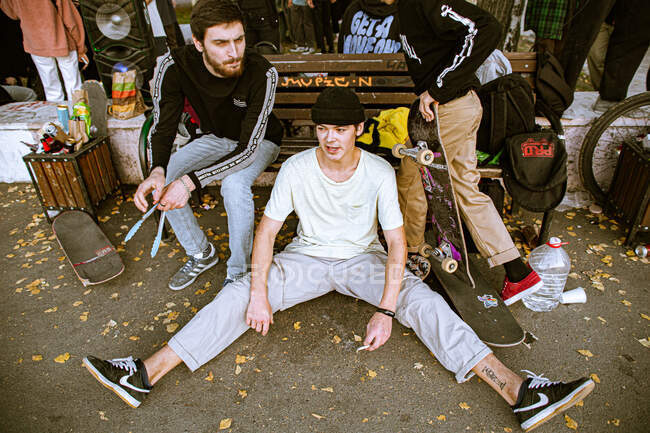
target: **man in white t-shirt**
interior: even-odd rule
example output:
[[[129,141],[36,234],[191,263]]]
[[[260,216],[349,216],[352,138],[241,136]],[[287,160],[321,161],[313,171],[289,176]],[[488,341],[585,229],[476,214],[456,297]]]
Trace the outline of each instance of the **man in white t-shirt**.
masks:
[[[376,307],[376,312],[370,317],[364,342],[368,351],[376,350],[390,338],[393,318],[411,328],[444,367],[452,372],[460,384],[476,373],[511,405],[524,429],[530,429],[578,402],[594,388],[593,380],[585,378],[568,383],[554,382],[531,373],[525,381],[501,363],[468,325],[457,316],[440,296],[410,272],[404,272],[406,246],[402,216],[399,208],[394,170],[386,161],[355,146],[355,138],[363,132],[364,110],[357,97],[350,89],[329,88],[322,92],[311,111],[320,146],[294,155],[282,165],[255,236],[253,249],[251,274],[228,285],[161,349],[146,360],[127,358],[104,360],[90,356],[83,359],[84,364],[95,377],[133,407],[137,407],[158,380],[182,362],[194,371],[212,359],[251,327],[265,336],[273,322],[273,313],[334,291],[363,300]],[[274,241],[287,216],[295,211],[300,221],[295,239],[280,253],[273,256]],[[382,228],[388,249],[387,254],[378,240],[377,227],[378,221]]]

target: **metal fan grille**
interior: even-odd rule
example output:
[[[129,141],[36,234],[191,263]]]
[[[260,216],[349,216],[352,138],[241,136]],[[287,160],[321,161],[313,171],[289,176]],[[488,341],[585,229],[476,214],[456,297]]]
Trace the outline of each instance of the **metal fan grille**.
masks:
[[[101,33],[107,37],[114,40],[120,40],[129,35],[131,28],[131,19],[125,10],[116,4],[112,3],[106,3],[97,9],[96,18],[97,26]]]

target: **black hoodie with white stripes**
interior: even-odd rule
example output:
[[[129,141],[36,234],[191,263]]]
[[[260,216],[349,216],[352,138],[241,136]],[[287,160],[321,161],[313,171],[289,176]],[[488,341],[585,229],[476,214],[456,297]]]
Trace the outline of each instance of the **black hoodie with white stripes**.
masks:
[[[239,78],[220,78],[211,74],[204,65],[202,57],[192,44],[175,49],[159,61],[152,83],[152,97],[154,105],[154,121],[151,138],[152,152],[152,167],[160,166],[166,168],[186,97],[197,113],[202,131],[234,140],[239,143],[235,150],[210,166],[188,173],[198,188],[244,168],[251,164],[254,159],[261,140],[265,138],[279,145],[283,134],[282,126],[272,112],[278,77],[276,69],[263,57],[252,51],[245,51],[244,72]]]
[[[443,104],[463,95],[471,89],[479,88],[480,84],[475,74],[476,70],[496,47],[501,33],[501,25],[491,14],[463,0],[398,0],[398,12],[400,24],[400,35],[409,71],[415,84],[414,91],[418,95],[427,90],[436,101]]]

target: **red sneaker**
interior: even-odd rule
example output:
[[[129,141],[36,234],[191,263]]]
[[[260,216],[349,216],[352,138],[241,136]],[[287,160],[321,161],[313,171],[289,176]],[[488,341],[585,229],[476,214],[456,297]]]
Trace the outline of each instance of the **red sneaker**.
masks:
[[[537,273],[533,269],[522,281],[514,283],[508,280],[507,275],[505,278],[504,285],[501,294],[504,304],[508,306],[533,293],[543,287],[543,283]]]

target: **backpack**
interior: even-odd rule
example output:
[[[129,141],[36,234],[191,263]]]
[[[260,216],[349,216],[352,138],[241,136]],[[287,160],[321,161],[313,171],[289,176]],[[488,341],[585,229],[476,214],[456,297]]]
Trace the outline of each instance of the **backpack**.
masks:
[[[537,70],[535,83],[537,99],[545,102],[558,117],[562,117],[563,112],[572,104],[574,97],[573,89],[565,81],[563,68],[560,63],[553,55],[548,52],[539,52],[537,60]],[[539,102],[536,106],[537,111],[540,112]]]
[[[477,134],[477,149],[495,156],[503,148],[506,138],[520,133],[531,132],[536,129],[535,120],[535,107],[532,89],[528,82],[519,74],[509,74],[491,81],[480,87],[477,93],[480,99],[483,110],[483,114]]]

